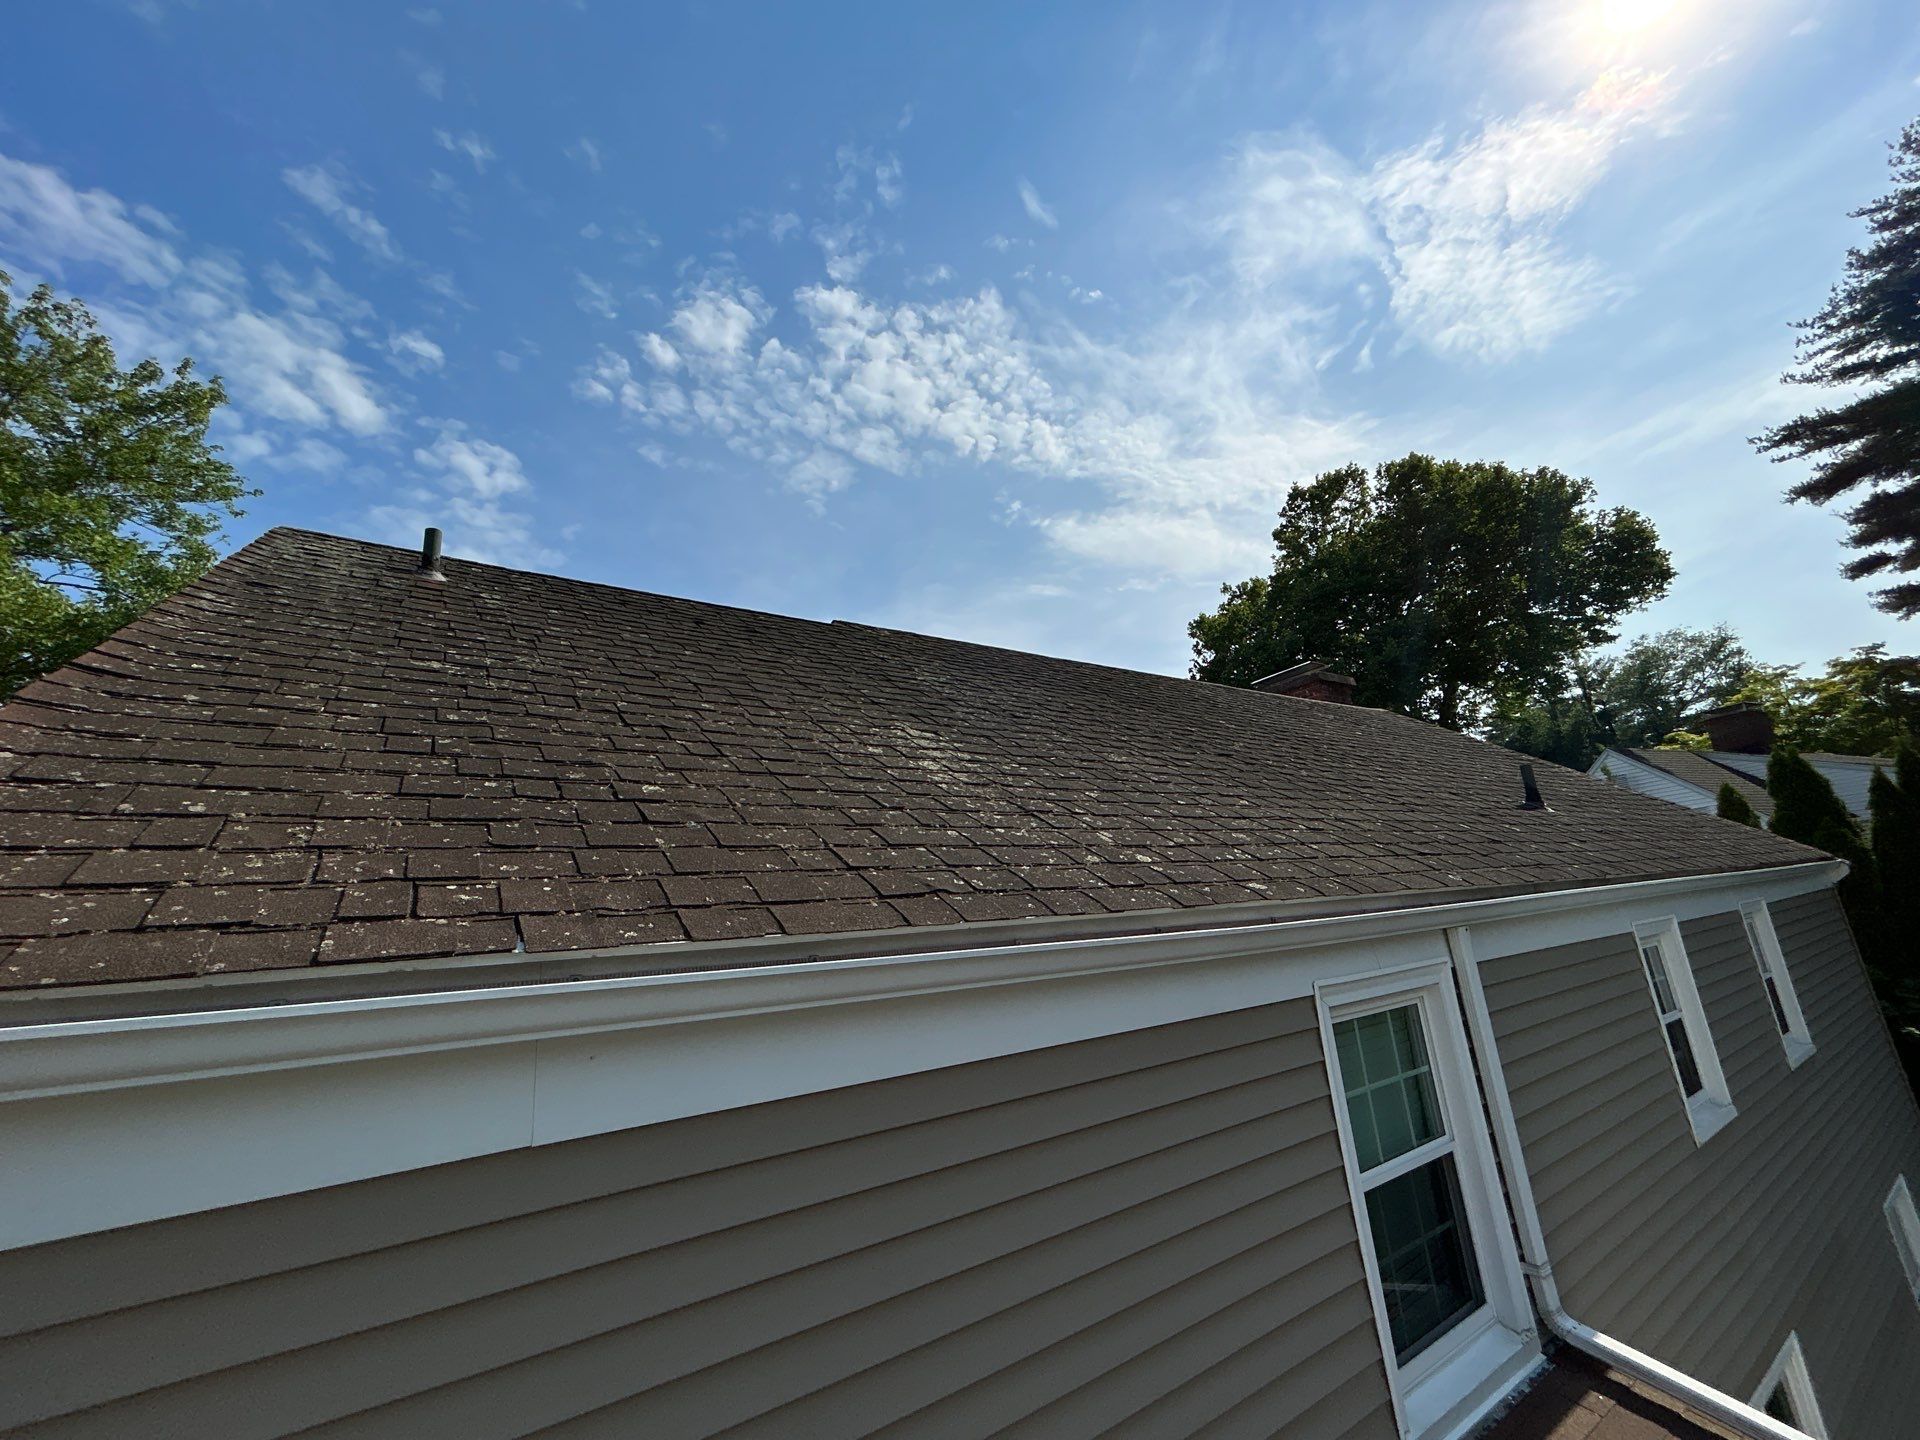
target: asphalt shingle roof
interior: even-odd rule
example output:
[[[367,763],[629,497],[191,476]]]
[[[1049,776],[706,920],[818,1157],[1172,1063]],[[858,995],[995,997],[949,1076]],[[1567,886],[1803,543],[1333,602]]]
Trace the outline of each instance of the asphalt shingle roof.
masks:
[[[274,530],[75,664],[24,689],[0,716],[0,983],[14,987],[447,955],[562,951],[650,942],[888,930],[1027,917],[1187,911],[1240,902],[1324,899],[1358,910],[1406,893],[1554,888],[1802,862],[1814,852],[1542,763],[1548,812],[1521,811],[1517,756],[1386,712],[1258,693],[843,623],[819,624],[449,559],[444,585],[417,579],[411,552],[304,532]]]
[[[1771,797],[1763,785],[1731,768],[1719,764],[1705,755],[1690,751],[1652,748],[1625,748],[1622,752],[1716,797],[1722,784],[1731,784],[1762,817],[1770,816],[1773,808]]]

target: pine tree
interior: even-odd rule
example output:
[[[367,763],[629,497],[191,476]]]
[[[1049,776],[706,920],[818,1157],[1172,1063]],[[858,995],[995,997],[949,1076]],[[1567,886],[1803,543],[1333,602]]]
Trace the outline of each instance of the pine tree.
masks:
[[[1725,782],[1718,790],[1716,800],[1716,812],[1719,817],[1758,829],[1760,823],[1758,815],[1743,794],[1733,786],[1731,782]]]
[[[1894,775],[1877,769],[1870,784],[1869,801],[1873,855],[1880,880],[1875,982],[1898,1048],[1916,1090],[1920,1090],[1920,752],[1909,738],[1896,747]]]
[[[1888,962],[1916,983],[1920,983],[1920,750],[1908,739],[1897,748],[1894,775],[1876,769],[1870,787],[1871,847],[1881,886],[1883,915],[1889,949]]]
[[[1891,979],[1882,960],[1884,926],[1874,859],[1856,822],[1828,781],[1790,746],[1776,745],[1769,758],[1766,786],[1773,801],[1772,829],[1775,833],[1824,851],[1848,863],[1849,873],[1836,887],[1862,954],[1891,1021],[1894,1013]]]
[[[1777,460],[1812,458],[1812,474],[1788,491],[1789,498],[1823,504],[1860,494],[1844,515],[1850,526],[1847,544],[1860,554],[1843,568],[1850,579],[1920,573],[1920,306],[1914,299],[1920,292],[1920,121],[1914,121],[1891,148],[1892,191],[1852,215],[1867,222],[1869,243],[1848,253],[1843,276],[1818,314],[1799,326],[1798,369],[1786,377],[1790,382],[1842,388],[1850,394],[1842,404],[1803,415],[1756,438],[1754,444]],[[1885,611],[1908,618],[1920,614],[1920,581],[1907,581],[1876,592],[1875,603]]]
[[[1862,849],[1858,826],[1827,780],[1790,746],[1776,745],[1769,758],[1766,784],[1774,806],[1772,829],[1784,837],[1819,846],[1818,836],[1825,834],[1847,849]]]

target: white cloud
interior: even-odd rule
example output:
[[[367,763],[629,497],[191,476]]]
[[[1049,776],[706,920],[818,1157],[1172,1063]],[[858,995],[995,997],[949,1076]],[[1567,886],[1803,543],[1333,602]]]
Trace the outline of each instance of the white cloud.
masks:
[[[1030,181],[1023,177],[1018,182],[1018,191],[1023,207],[1030,218],[1049,229],[1057,229],[1059,223],[1055,214],[1042,200],[1037,191]]]
[[[821,224],[814,227],[811,236],[821,251],[828,278],[840,283],[855,281],[874,257],[864,225],[851,221],[832,224]]]
[[[755,329],[766,321],[771,311],[756,289],[724,277],[710,277],[693,288],[672,316],[667,325],[680,337],[684,350],[725,364],[742,357]]]
[[[1360,169],[1311,136],[1257,137],[1244,145],[1202,230],[1222,244],[1235,281],[1250,292],[1304,295],[1335,282],[1365,303],[1366,287],[1352,284],[1355,271],[1377,271],[1385,283],[1391,315],[1402,334],[1439,354],[1496,362],[1542,348],[1619,294],[1621,284],[1593,259],[1570,252],[1556,234],[1563,222],[1606,176],[1621,145],[1662,108],[1667,95],[1657,78],[1610,72],[1567,107],[1534,106],[1516,117],[1492,119],[1467,139],[1451,145],[1437,137]]]
[[[1660,105],[1656,88],[1615,78],[1570,105],[1488,122],[1459,142],[1429,141],[1360,167],[1307,135],[1254,137],[1231,156],[1216,190],[1186,211],[1201,248],[1159,317],[1098,340],[1036,298],[1030,317],[995,290],[901,302],[876,294],[864,271],[881,244],[867,232],[862,151],[839,153],[834,218],[813,225],[827,279],[795,289],[778,312],[746,278],[721,271],[690,282],[659,334],[637,336],[639,362],[604,348],[575,377],[579,397],[616,408],[659,437],[700,434],[771,470],[815,509],[863,479],[921,471],[1023,477],[1003,512],[1009,524],[1034,530],[1068,561],[1175,587],[1259,569],[1274,509],[1293,485],[1333,466],[1415,444],[1361,414],[1330,411],[1322,382],[1330,367],[1371,367],[1383,331],[1449,356],[1496,361],[1547,344],[1612,294],[1614,281],[1560,241],[1561,226],[1607,174],[1621,146]],[[1105,293],[1047,271],[1076,314]],[[1020,197],[1036,224],[1058,224],[1055,212],[1023,181]],[[1033,241],[996,234],[986,243],[1003,254]],[[944,267],[909,274],[909,285],[952,278]]]
[[[77,190],[54,169],[0,155],[0,243],[64,278],[72,266],[94,264],[106,266],[128,281],[149,286],[164,285],[180,272],[182,262],[169,242],[118,198],[102,190]]]
[[[558,566],[565,556],[538,541],[529,515],[491,502],[419,488],[403,493],[399,503],[376,506],[365,515],[365,529],[395,545],[415,546],[425,527],[434,526],[444,529],[446,553],[456,558],[521,569]]]
[[[863,180],[871,179],[875,197],[885,209],[897,208],[904,197],[903,170],[898,156],[890,152],[882,154],[869,148],[841,145],[836,152],[835,161],[838,173],[832,192],[836,204],[845,205],[857,200]]]
[[[434,133],[437,144],[449,152],[466,156],[472,163],[476,173],[483,173],[490,162],[497,158],[489,143],[482,137],[471,131],[455,134],[444,129],[437,129]]]
[[[422,92],[436,101],[444,99],[446,86],[446,74],[444,68],[436,64],[424,63],[419,65],[415,72],[417,84]]]
[[[508,448],[473,436],[464,424],[446,419],[420,422],[435,433],[431,442],[415,449],[412,458],[424,482],[404,490],[396,502],[373,508],[366,521],[375,532],[411,537],[429,525],[444,528],[448,553],[459,557],[518,567],[557,564],[562,556],[537,541],[530,515],[508,504],[510,497],[526,495],[532,488],[518,456]]]
[[[464,424],[443,420],[424,422],[440,431],[431,444],[414,449],[413,458],[419,468],[447,489],[489,502],[530,488],[518,456],[501,445],[470,437]]]
[[[791,212],[781,212],[773,216],[768,223],[768,235],[777,243],[781,242],[801,227],[800,216]]]
[[[1599,83],[1568,110],[1536,107],[1511,120],[1491,121],[1473,139],[1449,150],[1436,140],[1388,159],[1368,178],[1367,194],[1391,252],[1392,310],[1402,327],[1439,353],[1497,360],[1540,348],[1605,303],[1619,288],[1596,261],[1567,252],[1553,232],[1608,172],[1615,152],[1661,98],[1655,81],[1616,81]]]
[[[185,239],[159,212],[127,205],[102,191],[78,191],[55,171],[0,157],[0,234],[22,257],[54,273],[81,260],[111,264],[127,285],[90,296],[91,306],[123,355],[154,355],[169,364],[185,352],[225,380],[232,401],[214,419],[214,435],[236,464],[338,475],[351,471],[351,456],[335,440],[387,437],[402,419],[347,351],[357,341],[413,374],[441,368],[446,358],[440,346],[419,330],[373,331],[373,308],[318,269],[305,281],[274,265],[262,273],[281,309],[258,304],[248,275],[234,258],[214,251],[183,258],[173,241]],[[531,518],[507,505],[532,489],[518,456],[503,446],[474,436],[456,420],[423,421],[432,437],[411,451],[422,481],[369,513],[367,521],[383,532],[444,523],[456,553],[512,563],[550,563],[560,557],[537,542]]]
[[[575,271],[576,303],[583,312],[607,320],[616,319],[619,313],[619,305],[612,288],[581,271]]]
[[[636,337],[641,354],[654,368],[664,371],[672,371],[680,366],[680,355],[669,342],[657,334],[647,333]]]
[[[583,136],[566,149],[566,154],[591,171],[597,173],[603,170],[604,158],[599,145],[591,138]]]
[[[336,166],[311,166],[285,168],[281,177],[290,188],[331,220],[342,232],[373,256],[390,262],[400,260],[400,252],[385,225],[371,213],[348,198],[349,192],[358,188],[353,180]]]
[[[414,375],[441,370],[446,362],[443,348],[417,329],[392,334],[386,343],[392,363],[405,374]]]

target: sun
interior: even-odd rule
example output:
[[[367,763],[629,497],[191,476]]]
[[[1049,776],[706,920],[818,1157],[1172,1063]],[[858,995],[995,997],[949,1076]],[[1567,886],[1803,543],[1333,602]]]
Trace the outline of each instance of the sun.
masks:
[[[1670,20],[1681,7],[1677,0],[1590,0],[1588,7],[1588,25],[1601,34],[1623,41],[1639,38]]]

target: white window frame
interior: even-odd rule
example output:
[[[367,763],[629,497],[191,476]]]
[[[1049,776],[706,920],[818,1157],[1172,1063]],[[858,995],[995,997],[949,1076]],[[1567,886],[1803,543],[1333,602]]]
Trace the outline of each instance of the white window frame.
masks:
[[[1789,1334],[1778,1355],[1754,1395],[1751,1404],[1754,1409],[1763,1410],[1769,1397],[1783,1384],[1786,1389],[1795,1414],[1794,1425],[1813,1440],[1829,1440],[1829,1434],[1824,1421],[1797,1332]]]
[[[1909,1290],[1916,1302],[1920,1304],[1920,1219],[1905,1174],[1897,1176],[1883,1206],[1895,1249]]]
[[[1781,1037],[1789,1066],[1795,1069],[1814,1053],[1815,1047],[1765,900],[1757,899],[1742,903],[1740,914],[1756,963],[1763,975],[1763,990],[1770,979],[1787,1021],[1787,1028]],[[1768,1014],[1778,1030],[1778,1018],[1769,999]]]
[[[1449,1433],[1519,1377],[1540,1353],[1537,1331],[1495,1165],[1493,1149],[1454,991],[1449,960],[1440,959],[1315,984],[1326,1069],[1359,1243],[1400,1434],[1408,1440],[1420,1440]],[[1396,1357],[1334,1036],[1337,1020],[1412,1005],[1418,1010],[1443,1123],[1455,1162],[1467,1229],[1480,1275],[1484,1303],[1402,1366]],[[1374,1170],[1423,1163],[1446,1151],[1437,1141]]]
[[[1676,918],[1669,916],[1640,922],[1634,926],[1635,957],[1655,1012],[1661,1047],[1667,1056],[1697,1145],[1703,1145],[1737,1116]],[[1678,1013],[1703,1085],[1698,1095],[1687,1096],[1665,1025]],[[1658,948],[1678,1012],[1664,1010],[1641,951],[1650,945]]]

